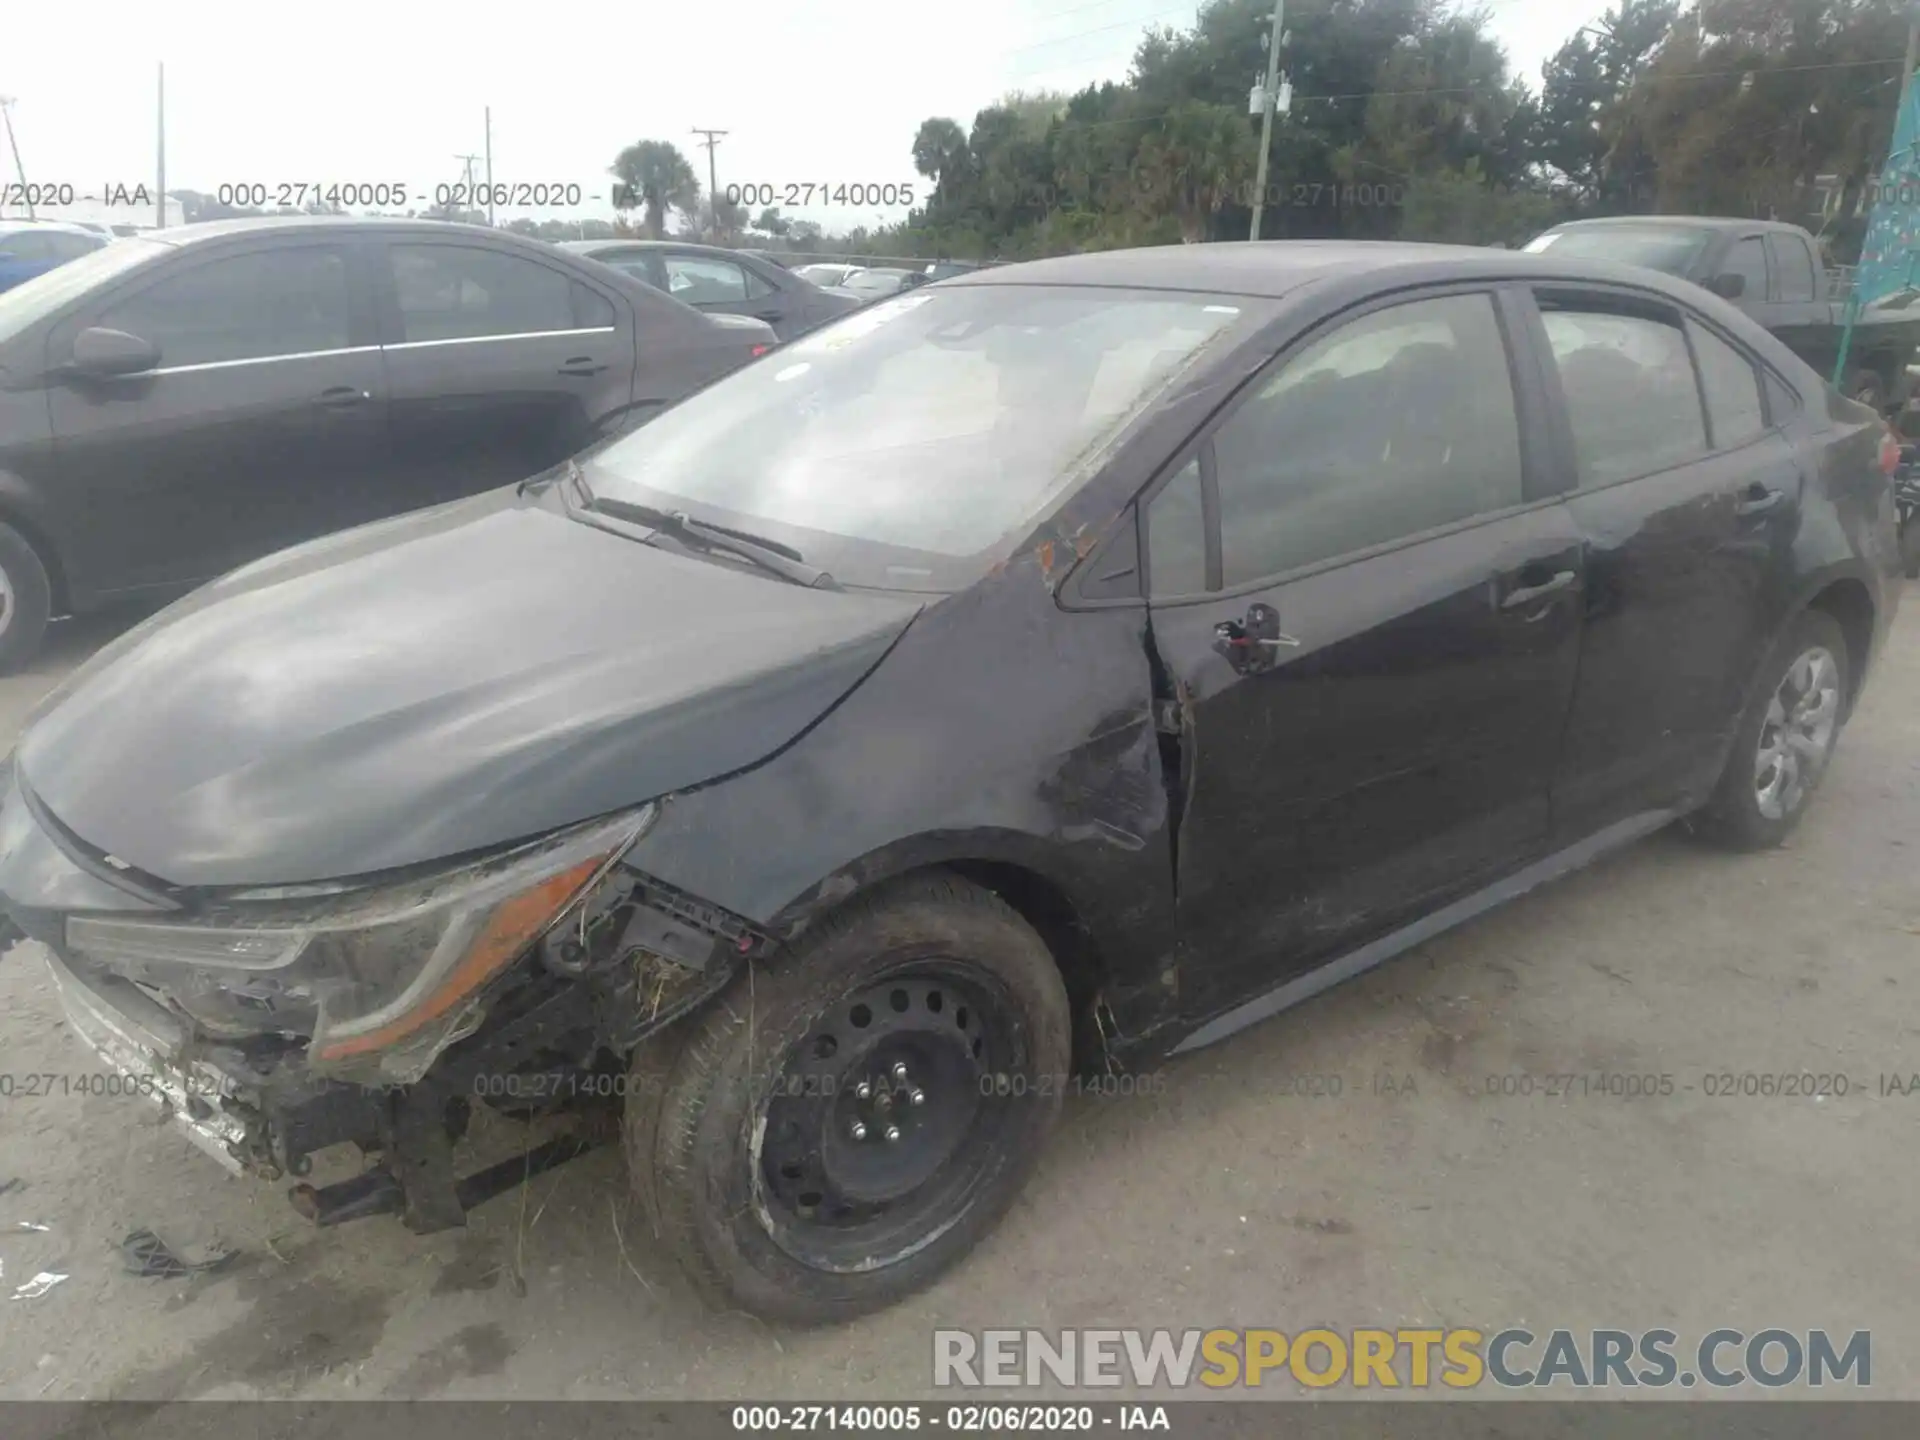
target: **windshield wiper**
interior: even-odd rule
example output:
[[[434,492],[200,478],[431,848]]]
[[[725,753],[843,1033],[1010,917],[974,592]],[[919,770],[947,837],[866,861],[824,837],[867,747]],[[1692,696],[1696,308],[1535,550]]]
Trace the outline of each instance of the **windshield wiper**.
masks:
[[[594,494],[578,465],[570,462],[567,477],[581,506],[591,512],[650,527],[692,549],[734,555],[791,582],[810,588],[837,590],[842,588],[830,573],[805,563],[797,553],[753,536],[693,519],[685,513]]]

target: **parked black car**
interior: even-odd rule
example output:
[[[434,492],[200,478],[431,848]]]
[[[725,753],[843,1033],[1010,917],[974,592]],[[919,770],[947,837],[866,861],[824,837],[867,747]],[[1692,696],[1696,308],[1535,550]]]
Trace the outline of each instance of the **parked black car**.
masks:
[[[1216,1040],[1679,817],[1740,847],[1777,843],[1804,813],[1895,610],[1898,583],[1889,432],[1727,304],[1651,271],[1449,247],[1298,243],[1108,252],[991,270],[876,304],[747,367],[553,478],[297,549],[211,584],[101,653],[27,728],[0,816],[0,900],[46,946],[76,1029],[174,1106],[187,1131],[236,1170],[298,1177],[315,1149],[349,1141],[382,1158],[358,1178],[293,1195],[322,1224],[387,1209],[428,1230],[592,1139],[594,1123],[463,1181],[450,1144],[475,1099],[521,1115],[621,1096],[633,1189],[662,1242],[722,1304],[797,1320],[845,1316],[899,1299],[960,1257],[1010,1205],[1071,1090]]]
[[[863,299],[818,286],[806,278],[751,252],[676,241],[611,239],[561,242],[563,248],[628,273],[704,312],[753,316],[771,325],[782,342],[790,340],[860,306]]]
[[[86,611],[123,596],[172,592],[321,533],[522,479],[648,416],[774,343],[759,322],[707,318],[642,284],[501,231],[428,222],[296,219],[216,222],[115,242],[0,295],[0,666],[32,654],[50,613]]]

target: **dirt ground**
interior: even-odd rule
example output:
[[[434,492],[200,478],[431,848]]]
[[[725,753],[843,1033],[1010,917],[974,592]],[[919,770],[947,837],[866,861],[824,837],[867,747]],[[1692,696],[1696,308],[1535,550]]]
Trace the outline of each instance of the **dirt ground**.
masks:
[[[1920,1292],[1911,1279],[1912,1197],[1920,1191],[1920,1097],[1882,1097],[1878,1077],[1920,1070],[1920,598],[1913,596],[1813,811],[1788,850],[1733,858],[1668,832],[1438,940],[1350,985],[1162,1072],[1147,1095],[1072,1102],[1049,1158],[1005,1224],[968,1262],[915,1302],[841,1330],[775,1333],[751,1319],[701,1310],[627,1210],[618,1155],[603,1150],[482,1208],[466,1232],[417,1238],[387,1218],[316,1233],[287,1208],[279,1187],[229,1178],[134,1099],[71,1095],[0,1099],[0,1188],[1,1293],[45,1269],[70,1277],[37,1300],[0,1300],[0,1398],[184,1397],[897,1398],[929,1395],[935,1327],[1437,1326],[1674,1328],[1687,1342],[1716,1327],[1871,1330],[1875,1398],[1920,1398]],[[66,1031],[37,948],[23,944],[0,964],[0,1071],[85,1076],[101,1068]],[[1675,1093],[1650,1099],[1490,1095],[1488,1077],[1571,1073],[1670,1074]],[[10,737],[33,703],[121,621],[67,625],[35,672],[0,682],[0,736]],[[179,1281],[126,1275],[111,1242],[147,1226],[188,1255],[223,1245],[241,1253],[221,1274]],[[1708,1097],[1708,1074],[1805,1071],[1849,1076],[1855,1093],[1815,1098]]]

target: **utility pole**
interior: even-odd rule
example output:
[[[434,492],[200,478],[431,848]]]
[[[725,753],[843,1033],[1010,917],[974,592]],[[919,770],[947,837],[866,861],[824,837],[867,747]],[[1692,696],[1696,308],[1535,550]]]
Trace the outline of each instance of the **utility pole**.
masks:
[[[0,118],[4,119],[8,139],[29,221],[35,218],[32,198],[27,182],[17,142],[11,122],[11,109],[15,99],[9,96],[0,96]]]
[[[157,213],[156,228],[164,229],[167,222],[166,203],[165,154],[165,111],[164,62],[158,62],[157,77],[157,155],[156,159],[157,175],[157,188],[156,203]]]
[[[1256,240],[1260,237],[1268,169],[1268,159],[1277,100],[1279,58],[1283,34],[1284,0],[1276,0],[1270,27],[1268,65],[1261,96],[1262,125],[1249,239]]]
[[[709,207],[711,238],[718,239],[718,197],[715,164],[715,150],[719,139],[729,133],[723,130],[694,127],[692,132],[703,137],[702,143],[709,153]]]
[[[453,158],[463,163],[463,178],[462,185],[466,203],[461,209],[461,214],[470,213],[472,206],[472,191],[474,187],[473,167],[482,157],[477,154],[455,154]]]
[[[490,227],[495,224],[494,211],[491,134],[491,114],[490,105],[485,108],[485,170],[488,199],[487,203],[488,223]]]

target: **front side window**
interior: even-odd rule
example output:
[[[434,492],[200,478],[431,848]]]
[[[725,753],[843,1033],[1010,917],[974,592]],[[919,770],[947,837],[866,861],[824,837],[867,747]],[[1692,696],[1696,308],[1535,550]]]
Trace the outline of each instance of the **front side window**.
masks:
[[[520,256],[475,246],[395,244],[387,248],[406,342],[538,334],[575,328],[571,281],[565,274]]]
[[[1707,442],[1701,399],[1678,316],[1634,313],[1543,301],[1543,320],[1570,418],[1580,484],[1588,487],[1649,474],[1706,454]]]
[[[678,502],[757,532],[770,525],[793,527],[797,544],[813,558],[808,532],[917,551],[946,562],[980,556],[1091,470],[1107,441],[1169,383],[1206,343],[1241,314],[1241,304],[1205,295],[1067,287],[983,286],[946,291],[925,290],[865,307],[690,397],[594,458],[595,493],[655,505]]]
[[[1765,244],[1759,236],[1744,237],[1734,244],[1721,268],[1722,273],[1742,276],[1744,284],[1739,299],[1757,302],[1766,300],[1768,293],[1768,283]]]
[[[1490,295],[1472,294],[1412,302],[1371,313],[1317,342],[1265,379],[1213,437],[1219,496],[1223,582],[1230,587],[1518,504],[1524,497],[1518,421],[1503,338]]]
[[[105,310],[89,323],[134,334],[157,345],[163,368],[334,351],[348,348],[350,330],[349,282],[343,256],[330,247],[301,246],[260,250],[210,261],[161,279]]]
[[[690,305],[736,302],[748,298],[747,278],[743,268],[734,263],[694,256],[667,255],[664,262],[671,295]]]

